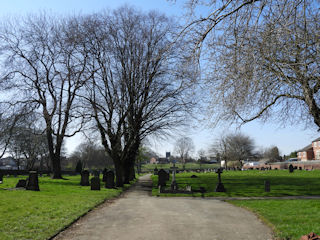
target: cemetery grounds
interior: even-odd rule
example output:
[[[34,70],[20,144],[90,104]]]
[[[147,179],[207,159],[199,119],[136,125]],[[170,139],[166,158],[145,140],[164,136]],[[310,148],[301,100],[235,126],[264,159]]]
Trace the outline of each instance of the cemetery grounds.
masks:
[[[130,187],[126,184],[124,188],[114,189],[106,189],[101,181],[101,191],[91,191],[89,186],[80,186],[80,175],[77,176],[66,176],[67,180],[54,180],[48,177],[39,177],[39,183],[40,191],[12,190],[7,190],[14,188],[19,179],[24,179],[28,176],[8,177],[4,177],[3,182],[0,186],[0,239],[6,240],[29,239],[48,239],[56,234],[95,207],[107,200],[111,200],[119,195],[124,189]]]
[[[320,170],[304,171],[295,170],[292,174],[287,170],[274,170],[268,171],[250,170],[248,171],[224,171],[221,175],[226,192],[222,193],[215,192],[215,188],[218,181],[217,174],[213,172],[201,173],[180,173],[176,174],[176,180],[180,189],[184,189],[188,186],[197,191],[203,186],[206,190],[203,197],[209,197],[226,200],[228,202],[237,206],[245,208],[253,212],[268,225],[273,229],[276,239],[299,239],[303,235],[313,232],[320,235],[320,223],[319,219],[320,205],[320,198],[316,199],[320,194]],[[153,184],[152,195],[156,196],[177,197],[201,197],[201,193],[197,192],[190,194],[159,193],[157,186],[158,176],[152,176]],[[269,192],[265,192],[264,185],[265,180],[269,180],[271,188]],[[289,196],[297,197],[293,199],[282,199],[280,198]],[[315,199],[301,199],[300,196],[304,196],[310,198],[315,197]],[[268,199],[268,197],[279,197],[279,199]],[[235,200],[234,198],[242,198],[244,197],[248,199]],[[171,177],[167,184],[168,188],[170,187]],[[254,199],[254,197],[262,197],[266,199]],[[190,178],[195,174],[198,178]]]

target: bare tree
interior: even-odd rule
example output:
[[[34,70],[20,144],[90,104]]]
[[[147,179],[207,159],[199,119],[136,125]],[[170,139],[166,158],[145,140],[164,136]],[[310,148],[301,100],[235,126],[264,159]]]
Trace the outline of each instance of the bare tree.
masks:
[[[228,137],[224,135],[223,135],[213,143],[210,147],[209,151],[216,156],[217,159],[221,162],[222,160],[225,161],[225,165],[226,167],[229,160],[228,147],[229,149],[228,142]]]
[[[5,71],[0,80],[6,80],[7,95],[12,97],[7,103],[13,105],[20,104],[30,106],[39,117],[37,120],[42,124],[46,134],[49,153],[52,164],[53,178],[61,178],[61,163],[60,158],[64,138],[73,136],[81,130],[83,121],[77,107],[77,101],[76,94],[84,84],[86,79],[86,63],[87,55],[83,52],[84,46],[83,39],[79,23],[80,19],[59,17],[51,17],[44,13],[42,14],[16,19],[12,21],[7,20],[1,24],[0,35],[0,48],[2,63],[2,67]]]
[[[207,17],[199,17],[191,22],[184,30],[190,32],[189,37],[194,40],[196,54],[193,55],[198,58],[201,49],[205,49],[201,55],[206,65],[208,85],[213,93],[211,107],[217,120],[245,123],[257,119],[266,120],[272,118],[285,124],[303,120],[308,123],[313,121],[316,126],[320,129],[319,82],[319,47],[320,43],[319,32],[320,25],[319,2],[314,0],[284,1],[280,0],[242,1],[191,1],[189,1],[190,10],[194,10],[203,2],[207,4],[208,13]]]
[[[181,161],[184,167],[185,167],[186,160],[195,149],[195,147],[193,141],[190,137],[184,136],[176,140],[174,148],[174,152],[179,155]]]
[[[82,165],[82,168],[90,168],[88,169],[98,168],[102,169],[106,167],[111,168],[113,164],[112,159],[106,154],[105,150],[102,146],[98,146],[92,143],[88,142],[83,142],[85,143],[81,143],[71,155],[68,162],[69,163],[73,164],[72,168],[76,168],[75,167],[78,161],[81,161]]]
[[[15,127],[13,130],[11,140],[9,146],[9,152],[12,152],[14,156],[17,160],[24,159],[25,168],[29,170],[34,169],[35,164],[42,165],[41,161],[43,157],[48,155],[48,149],[46,141],[46,136],[42,132],[37,129],[34,129],[27,126],[22,126],[20,127]]]
[[[225,136],[223,136],[218,140],[216,142],[211,148],[211,152],[212,151],[221,157],[221,159],[225,160],[225,165],[227,168],[227,162],[230,161],[238,161],[241,166],[243,161],[250,159],[254,156],[254,148],[255,150],[254,142],[250,137],[245,135],[241,133],[236,133],[234,134],[229,134]]]
[[[123,7],[108,15],[106,13],[94,16],[87,20],[88,35],[92,37],[90,50],[95,59],[92,63],[93,72],[87,98],[93,110],[93,116],[99,129],[104,147],[115,163],[117,186],[121,186],[134,178],[134,165],[141,141],[149,135],[166,131],[182,122],[183,112],[190,101],[182,101],[188,89],[183,79],[189,72],[183,71],[177,72],[179,61],[178,46],[170,48],[175,28],[174,23],[164,16],[154,12],[146,14],[137,11],[131,8]]]

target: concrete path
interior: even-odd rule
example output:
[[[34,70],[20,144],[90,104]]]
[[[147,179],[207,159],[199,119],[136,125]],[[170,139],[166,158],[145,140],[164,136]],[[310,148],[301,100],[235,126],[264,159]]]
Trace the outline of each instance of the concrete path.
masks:
[[[178,198],[151,197],[151,186],[150,175],[146,175],[139,180],[137,184],[133,187],[121,198],[110,204],[107,203],[102,205],[82,218],[65,231],[58,235],[54,240],[68,240],[72,239],[81,240],[100,240],[104,239],[121,240],[186,240],[190,239],[213,240],[235,239],[252,240],[268,240],[272,239],[272,234],[271,230],[259,221],[255,215],[243,209],[221,201],[212,199],[190,198]]]

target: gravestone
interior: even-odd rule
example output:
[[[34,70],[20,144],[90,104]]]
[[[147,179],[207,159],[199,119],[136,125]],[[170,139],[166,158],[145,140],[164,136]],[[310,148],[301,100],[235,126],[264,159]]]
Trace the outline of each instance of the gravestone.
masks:
[[[21,181],[20,179],[16,185],[16,188],[26,188],[26,186],[27,180],[21,179]]]
[[[289,167],[289,173],[293,173],[294,172],[294,168],[292,164],[290,164]]]
[[[0,173],[0,184],[4,183],[3,182],[3,175],[4,174]]]
[[[223,169],[222,168],[218,168],[216,171],[216,172],[218,175],[218,183],[216,187],[215,192],[226,192],[226,188],[225,190],[223,183],[221,181],[221,174],[223,171]]]
[[[198,176],[194,175],[192,175],[191,178],[198,178]]]
[[[95,176],[96,177],[91,178],[91,190],[100,190],[100,178]]]
[[[157,167],[155,168],[154,169],[154,175],[158,175],[158,171]]]
[[[105,188],[106,188],[110,189],[115,187],[114,177],[114,173],[113,171],[109,171],[106,173],[106,177]]]
[[[26,185],[26,190],[39,191],[40,191],[39,186],[38,179],[38,175],[36,171],[30,171],[29,173],[29,177],[27,182]]]
[[[302,167],[300,165],[299,170],[302,170]]]
[[[98,170],[94,170],[93,172],[93,176],[96,177],[98,177],[99,179],[100,175],[100,172]]]
[[[176,173],[176,172],[178,168],[178,167],[175,166],[175,162],[174,162],[172,167],[169,168],[172,170],[172,178],[171,187],[171,191],[177,191],[178,189],[178,183],[177,185],[175,177]]]
[[[265,188],[265,192],[270,192],[270,181],[269,180],[265,180],[264,183]]]
[[[108,168],[104,168],[104,170],[102,172],[103,176],[102,181],[105,182],[106,182],[106,178],[108,170],[106,169]]]
[[[166,181],[168,180],[168,176],[167,172],[163,169],[160,169],[158,173],[158,186],[161,186],[159,187],[164,188],[166,185]]]
[[[85,170],[81,172],[81,180],[80,185],[83,186],[90,186],[89,179],[89,171]]]

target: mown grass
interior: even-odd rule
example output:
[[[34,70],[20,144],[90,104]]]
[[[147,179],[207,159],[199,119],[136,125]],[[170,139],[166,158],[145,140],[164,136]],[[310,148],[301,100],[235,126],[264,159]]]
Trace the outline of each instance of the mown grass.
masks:
[[[80,176],[67,177],[69,180],[53,180],[48,177],[39,177],[40,192],[21,190],[4,190],[8,188],[14,188],[19,179],[27,178],[25,176],[16,178],[12,177],[5,177],[3,184],[0,184],[0,239],[5,240],[10,239],[14,240],[21,239],[47,239],[57,233],[66,226],[93,208],[107,199],[113,198],[119,195],[124,189],[105,189],[102,184],[101,191],[91,191],[89,186],[80,186]]]
[[[209,169],[216,168],[220,167],[220,164],[201,164],[201,165],[197,163],[186,163],[185,168],[186,170],[191,169]],[[144,171],[152,171],[157,167],[159,171],[161,168],[166,169],[170,169],[171,166],[172,168],[172,164],[144,164],[141,166],[141,170]],[[179,169],[183,169],[183,164],[179,163],[175,164]]]
[[[180,189],[184,189],[187,185],[191,185],[192,189],[199,189],[203,186],[206,190],[205,197],[212,197],[218,196],[225,197],[248,197],[271,196],[305,196],[320,195],[320,170],[308,171],[296,171],[293,173],[289,173],[288,170],[279,170],[265,171],[251,170],[249,171],[224,171],[222,174],[222,181],[226,189],[226,193],[219,193],[215,192],[216,185],[218,181],[216,173],[180,173],[176,175],[176,180]],[[168,196],[189,196],[186,194],[165,194],[163,193],[159,194],[157,186],[158,176],[152,176],[153,184],[153,195]],[[269,179],[271,186],[271,192],[264,192],[264,181]],[[170,188],[171,178],[167,183],[167,187]],[[194,193],[193,196],[201,196],[201,193]],[[195,175],[199,178],[191,178],[192,175]]]
[[[320,223],[319,218],[320,204],[319,200],[247,200],[243,201],[228,201],[235,205],[246,208],[256,213],[265,221],[273,226],[275,234],[277,239],[290,240],[296,240],[300,239],[302,235],[308,234],[311,232],[315,232],[316,234],[320,234]]]

